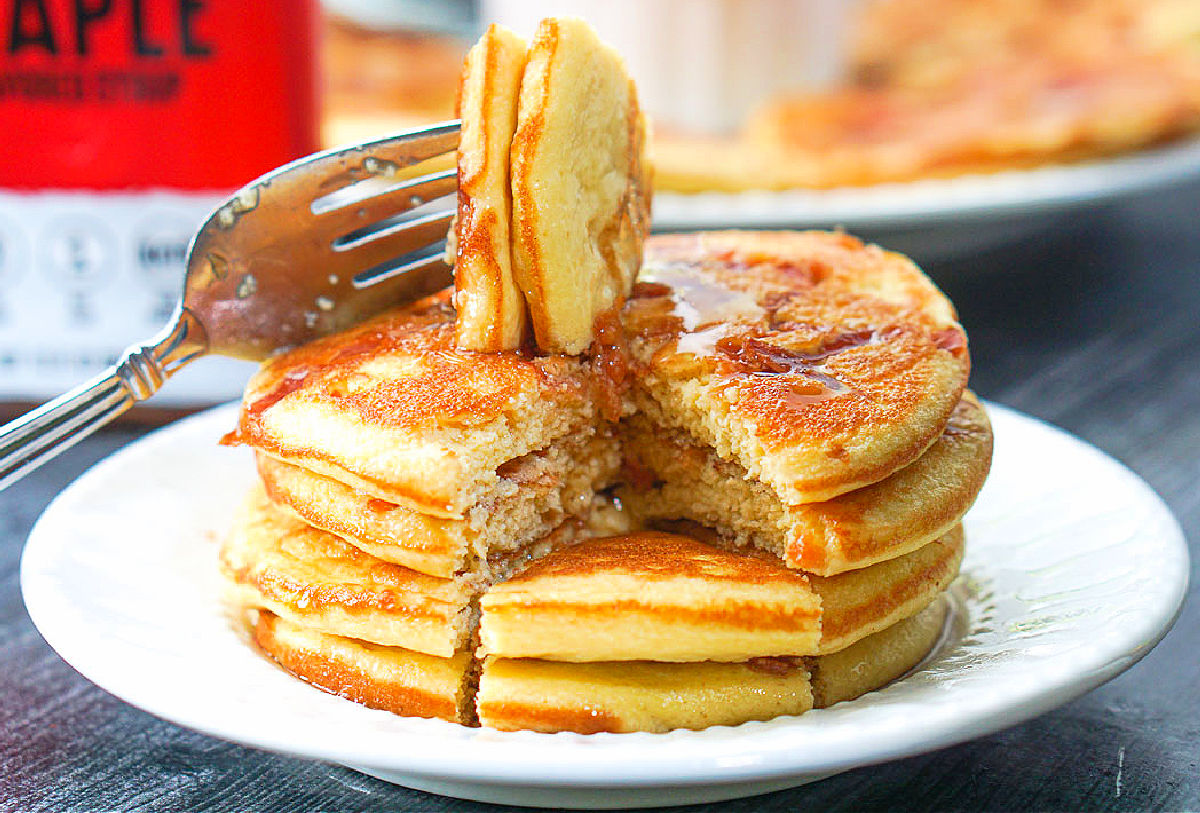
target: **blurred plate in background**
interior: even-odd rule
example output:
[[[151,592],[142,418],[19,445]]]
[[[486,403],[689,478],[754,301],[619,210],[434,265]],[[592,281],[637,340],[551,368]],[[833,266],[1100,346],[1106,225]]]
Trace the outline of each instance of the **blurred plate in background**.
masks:
[[[840,228],[928,262],[958,258],[975,251],[995,247],[1054,225],[1059,217],[1087,208],[1124,199],[1146,191],[1200,177],[1200,138],[1101,160],[1012,171],[862,187],[832,189],[683,194],[664,192],[654,195],[653,228],[663,231],[730,228]]]

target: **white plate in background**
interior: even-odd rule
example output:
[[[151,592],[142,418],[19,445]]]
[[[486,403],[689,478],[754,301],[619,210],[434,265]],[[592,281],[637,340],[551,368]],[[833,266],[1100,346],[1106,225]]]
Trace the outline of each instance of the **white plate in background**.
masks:
[[[42,634],[64,659],[96,684],[139,708],[188,728],[257,748],[344,764],[402,785],[452,796],[500,803],[603,808],[716,801],[799,785],[839,771],[920,753],[996,731],[1060,705],[1122,672],[1143,656],[1169,630],[1187,590],[1188,555],[1180,528],[1158,497],[1130,471],[1081,441],[1011,410],[989,405],[997,436],[993,473],[966,521],[968,544],[962,575],[953,588],[955,616],[940,646],[917,672],[858,700],[770,722],[650,735],[504,733],[391,715],[319,691],[286,674],[254,649],[218,601],[217,547],[235,506],[255,476],[247,451],[218,447],[217,438],[234,424],[235,408],[227,405],[167,427],[117,453],[82,476],[50,505],[31,534],[22,559],[21,583],[29,613]]]
[[[822,190],[752,191],[741,193],[656,193],[653,202],[653,226],[666,231],[732,228],[845,228],[848,232],[865,234],[889,247],[925,261],[951,259],[1024,236],[1078,208],[1116,201],[1152,189],[1200,177],[1200,137],[1185,141],[1112,157],[1070,164],[926,180]]]

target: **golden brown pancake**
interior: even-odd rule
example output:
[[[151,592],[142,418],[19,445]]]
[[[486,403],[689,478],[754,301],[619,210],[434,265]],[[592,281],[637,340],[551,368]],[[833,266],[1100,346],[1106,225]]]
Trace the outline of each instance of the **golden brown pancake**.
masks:
[[[599,393],[608,383],[588,362],[561,356],[537,357],[519,352],[481,353],[454,348],[454,318],[447,291],[337,334],[322,338],[268,361],[247,385],[237,430],[226,442],[247,444],[268,455],[334,479],[368,496],[443,518],[462,518],[472,507],[495,497],[505,486],[497,470],[507,462],[547,447],[567,434],[582,439],[600,426]]]
[[[790,566],[819,575],[833,575],[907,553],[946,533],[961,520],[981,489],[990,467],[992,444],[991,424],[978,401],[968,390],[941,435],[919,459],[881,481],[824,502],[785,506],[773,489],[748,477],[740,465],[720,457],[681,431],[658,427],[641,414],[622,421],[624,484],[619,490],[623,502],[645,521],[660,525],[665,520],[690,520],[718,530],[724,538],[740,545],[751,545],[773,552]]]
[[[372,708],[382,709],[402,716],[436,718],[467,725],[474,724],[474,663],[469,651],[461,651],[449,657],[439,657],[397,647],[387,647],[317,631],[284,620],[267,611],[261,611],[254,624],[254,637],[259,646],[290,673],[326,691]]]
[[[493,24],[469,51],[464,64],[459,93],[459,114],[462,124],[457,158],[458,178],[458,200],[454,231],[455,259],[456,346],[481,351],[515,350],[522,345],[526,322],[524,297],[513,278],[510,243],[511,199],[509,153],[516,124],[518,95],[526,58],[526,43],[509,29]]]
[[[633,398],[638,408],[658,425],[679,428],[775,491],[784,505],[824,501],[883,479],[915,460],[940,436],[965,387],[970,366],[966,338],[949,302],[910,260],[843,234],[816,232],[719,232],[655,237],[649,241],[639,283],[622,313],[633,359]]]
[[[684,191],[856,186],[1020,168],[1108,155],[1176,138],[1200,129],[1200,17],[1194,0],[883,0],[864,4],[850,44],[853,52],[848,80],[838,87],[777,97],[753,114],[736,140],[688,136],[656,139],[654,161],[658,188]]]
[[[649,168],[643,159],[645,128],[635,89],[618,54],[600,41],[593,30],[581,19],[545,19],[536,30],[521,85],[518,119],[511,150],[513,259],[515,274],[526,298],[537,345],[548,353],[579,354],[592,344],[597,318],[623,303],[637,272],[649,221]]]
[[[902,676],[925,658],[941,637],[949,607],[947,600],[943,596],[915,615],[871,635],[844,649],[809,660],[810,678],[815,707],[824,708],[840,702],[857,698]]]
[[[275,507],[260,489],[255,489],[238,515],[221,552],[221,569],[230,582],[230,598],[241,606],[264,609],[307,628],[449,658],[469,639],[475,621],[470,606],[478,586],[465,579],[440,579],[371,557],[334,535],[308,526],[296,517]]]
[[[872,635],[837,654],[808,658],[765,658],[745,663],[680,663],[628,662],[566,663],[532,659],[487,658],[476,695],[478,715],[483,725],[502,730],[571,731],[587,734],[601,732],[662,732],[678,728],[698,729],[797,714],[862,695],[903,675],[926,656],[941,635],[947,607],[940,599],[921,612]]]
[[[501,479],[494,498],[473,506],[461,520],[435,517],[358,492],[336,480],[260,453],[257,458],[260,477],[273,501],[294,511],[309,524],[336,534],[372,556],[445,579],[465,572],[489,577],[494,556],[510,554],[547,535],[567,520],[583,520],[590,514],[595,492],[612,484],[621,460],[616,437],[606,429],[580,441],[570,437],[502,465],[498,471]]]
[[[787,568],[771,554],[755,550],[730,551],[684,536],[650,531],[590,540],[551,553],[506,582],[492,587],[481,599],[480,651],[490,655],[575,662],[646,660],[663,662],[740,661],[753,657],[813,655],[836,651],[925,607],[957,574],[964,546],[960,526],[946,535],[907,555],[834,577],[809,576]]]

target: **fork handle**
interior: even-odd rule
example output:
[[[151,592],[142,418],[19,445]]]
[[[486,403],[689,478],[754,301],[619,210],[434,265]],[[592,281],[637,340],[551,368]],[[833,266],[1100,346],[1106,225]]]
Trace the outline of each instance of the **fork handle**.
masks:
[[[180,308],[171,324],[149,343],[128,348],[118,363],[92,379],[0,428],[0,491],[37,467],[113,420],[136,403],[150,397],[178,369],[206,351],[207,345],[202,326],[189,310]]]

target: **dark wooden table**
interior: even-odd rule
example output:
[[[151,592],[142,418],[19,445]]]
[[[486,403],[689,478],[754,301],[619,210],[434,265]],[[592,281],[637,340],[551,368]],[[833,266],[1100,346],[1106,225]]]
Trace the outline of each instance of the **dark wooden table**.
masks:
[[[973,386],[982,395],[1049,420],[1093,443],[1133,468],[1168,501],[1194,545],[1200,545],[1200,197],[1200,185],[1188,185],[1106,209],[1081,212],[1041,234],[972,259],[928,268],[957,303],[971,338],[974,362]],[[25,613],[18,588],[18,559],[27,531],[48,501],[86,467],[144,431],[120,428],[91,439],[0,495],[0,811],[162,810],[281,811],[484,810],[487,806],[408,791],[338,767],[263,753],[196,734],[137,711],[91,685],[58,658],[38,636]],[[1200,608],[1191,600],[1170,635],[1142,662],[1104,687],[1035,720],[963,745],[885,765],[855,770],[803,788],[712,806],[724,810],[1200,810]]]

